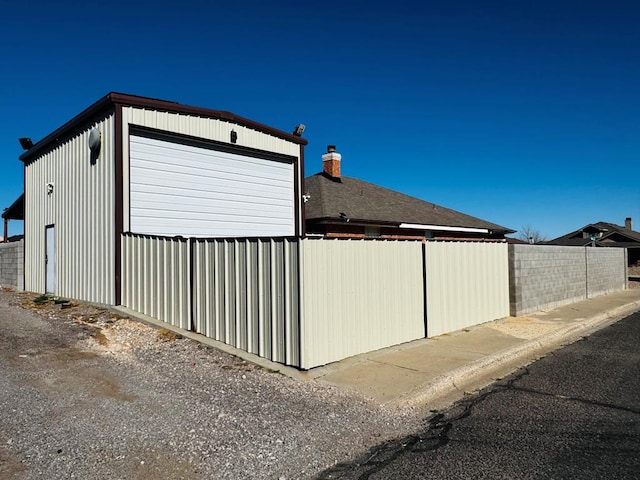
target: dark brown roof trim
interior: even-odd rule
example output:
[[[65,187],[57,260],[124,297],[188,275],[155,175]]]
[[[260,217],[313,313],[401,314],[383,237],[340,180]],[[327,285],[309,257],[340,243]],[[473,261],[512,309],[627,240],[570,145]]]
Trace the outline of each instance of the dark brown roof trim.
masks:
[[[69,137],[72,132],[80,126],[88,123],[100,114],[107,111],[113,107],[107,95],[86,109],[66,123],[36,143],[27,151],[20,155],[19,159],[26,163],[35,157],[39,153],[47,149],[53,144],[59,143]]]
[[[115,103],[119,103],[128,106],[147,108],[163,111],[187,114],[222,120],[237,123],[274,136],[299,144],[305,145],[308,143],[306,139],[240,116],[234,114],[230,112],[190,106],[168,101],[112,92],[107,95]]]
[[[122,260],[121,256],[122,246],[122,233],[124,229],[124,200],[123,160],[122,109],[120,105],[116,105],[114,113],[115,146],[114,171],[115,188],[114,193],[114,265],[114,305],[121,305],[122,301],[122,285],[121,281],[122,269]],[[126,212],[130,217],[130,213]]]
[[[297,174],[299,179],[295,182],[296,208],[296,219],[300,218],[301,222],[299,236],[306,236],[306,217],[304,204],[302,198],[302,194],[305,189],[304,164],[304,147],[302,144],[300,147],[299,161]]]
[[[75,117],[38,142],[30,149],[19,157],[24,163],[32,158],[39,152],[46,148],[52,143],[63,137],[70,131],[87,122],[103,111],[112,108],[116,104],[157,110],[174,113],[179,113],[229,121],[241,125],[302,145],[307,145],[307,140],[268,126],[228,112],[184,105],[174,102],[113,92],[111,92],[90,106]]]

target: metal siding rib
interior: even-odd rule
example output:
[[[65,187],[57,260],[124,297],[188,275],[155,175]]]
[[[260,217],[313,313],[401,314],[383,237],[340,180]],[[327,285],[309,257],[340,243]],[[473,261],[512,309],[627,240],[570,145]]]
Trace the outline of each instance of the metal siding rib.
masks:
[[[290,365],[300,365],[300,354],[299,350],[300,340],[300,329],[298,311],[299,313],[299,306],[298,277],[300,273],[300,266],[298,252],[298,240],[284,240],[286,249],[286,253],[284,258],[286,273],[285,281],[286,289],[285,305],[287,314],[286,315],[286,363]]]
[[[227,330],[227,335],[225,343],[231,345],[235,345],[237,332],[235,323],[236,309],[235,297],[236,293],[235,270],[235,252],[233,248],[233,241],[225,240],[225,282],[226,286],[225,293],[225,300],[226,304],[225,315],[225,326]]]
[[[271,243],[272,267],[271,274],[271,286],[272,298],[271,302],[272,310],[272,360],[283,363],[285,362],[284,353],[284,333],[283,284],[282,278],[283,276],[281,244],[272,240]]]
[[[236,253],[235,271],[236,281],[236,328],[237,334],[236,343],[236,347],[247,352],[247,292],[246,288],[247,280],[247,269],[246,244],[244,241],[234,240],[234,245]]]
[[[216,330],[216,335],[214,338],[225,343],[226,339],[225,304],[225,291],[224,258],[224,250],[225,246],[224,242],[211,243],[215,252],[215,263],[213,267],[213,271],[215,275],[215,287],[213,293],[216,296],[214,300],[216,304],[215,314]]]
[[[252,240],[247,243],[247,286],[246,290],[247,312],[247,350],[251,353],[258,354],[259,350],[259,335],[258,312],[258,284],[257,280],[259,267],[257,254],[258,244],[258,240]]]
[[[261,241],[261,245],[260,252],[262,260],[261,265],[261,273],[259,277],[260,281],[260,322],[261,344],[260,355],[269,359],[273,358],[272,340],[271,290],[271,271],[272,265],[270,251],[271,245],[269,241]]]

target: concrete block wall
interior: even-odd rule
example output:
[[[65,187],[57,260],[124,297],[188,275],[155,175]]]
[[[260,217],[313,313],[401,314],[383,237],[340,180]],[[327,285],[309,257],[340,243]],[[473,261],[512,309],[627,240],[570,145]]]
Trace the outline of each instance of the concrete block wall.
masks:
[[[586,298],[586,262],[584,249],[575,247],[542,246],[536,245],[509,245],[509,264],[510,314],[516,316],[579,301]]]
[[[19,241],[7,243],[0,243],[0,286],[9,287],[18,290],[23,290],[24,282],[24,239]]]
[[[509,284],[510,314],[514,316],[524,315],[537,311],[556,307],[604,294],[626,289],[626,250],[617,248],[567,247],[559,246],[519,245],[509,245]]]
[[[586,285],[588,299],[597,296],[625,289],[627,280],[626,261],[626,249],[618,248],[586,248],[587,274]]]

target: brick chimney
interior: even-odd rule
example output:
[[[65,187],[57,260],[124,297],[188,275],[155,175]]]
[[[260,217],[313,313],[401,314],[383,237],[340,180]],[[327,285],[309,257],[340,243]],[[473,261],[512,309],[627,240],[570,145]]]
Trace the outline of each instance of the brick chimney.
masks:
[[[341,175],[340,170],[341,154],[337,153],[335,145],[329,145],[327,148],[327,153],[322,155],[323,165],[323,172],[328,175],[334,179],[340,179]]]
[[[625,220],[625,229],[629,230],[633,230],[632,227],[632,219],[631,217],[627,217]]]

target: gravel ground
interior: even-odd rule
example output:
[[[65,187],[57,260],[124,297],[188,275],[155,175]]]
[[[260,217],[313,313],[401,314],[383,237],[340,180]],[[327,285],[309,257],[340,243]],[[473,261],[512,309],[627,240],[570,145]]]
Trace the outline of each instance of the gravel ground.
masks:
[[[354,458],[383,441],[415,431],[426,423],[417,411],[389,409],[324,384],[295,380],[260,368],[202,344],[119,317],[106,310],[72,303],[68,308],[49,302],[39,306],[34,303],[35,295],[2,290],[0,300],[0,478],[23,479],[111,479],[310,478],[334,464]]]

